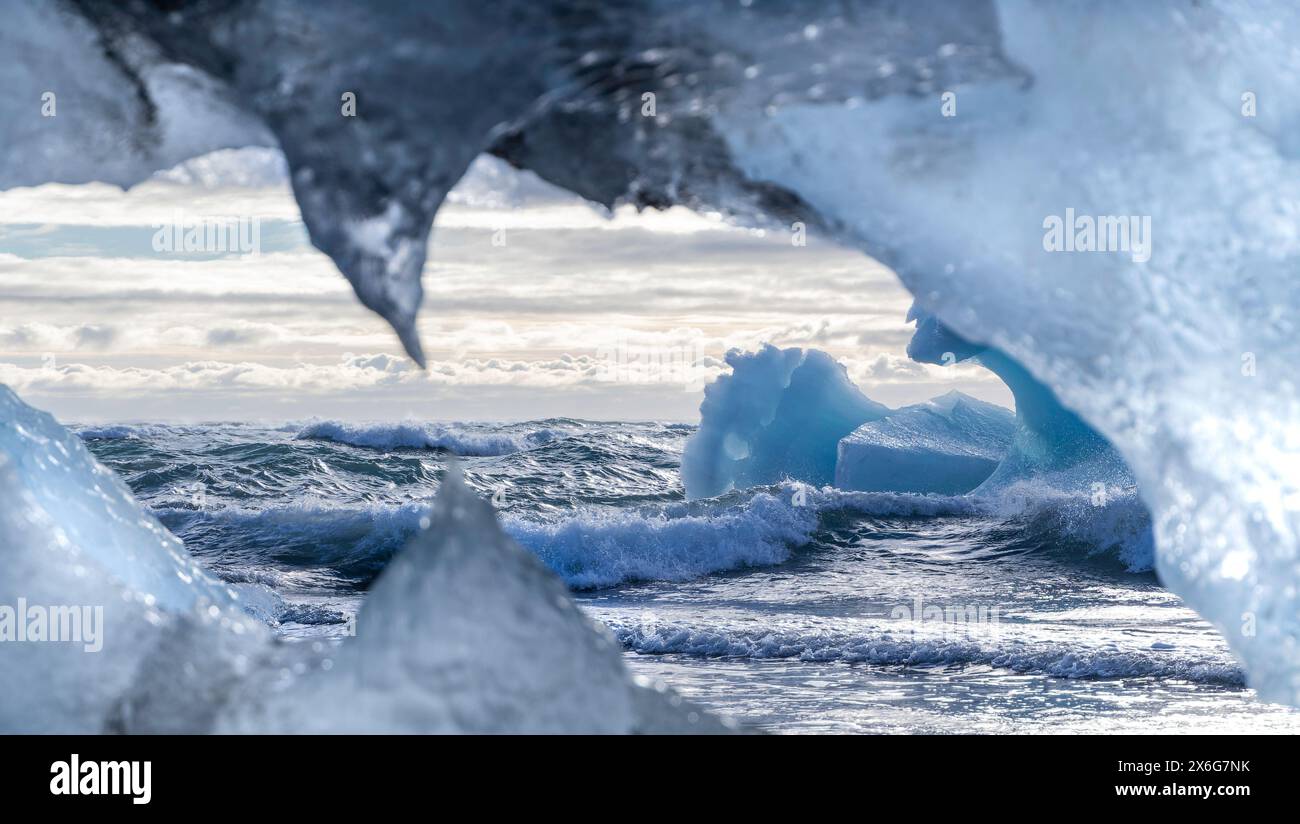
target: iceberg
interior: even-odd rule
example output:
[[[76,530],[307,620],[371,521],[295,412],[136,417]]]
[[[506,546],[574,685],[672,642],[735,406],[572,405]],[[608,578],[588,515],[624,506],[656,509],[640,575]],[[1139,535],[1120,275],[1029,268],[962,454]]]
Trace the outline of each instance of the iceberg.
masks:
[[[680,471],[688,500],[715,497],[734,490],[795,480],[818,488],[832,484],[844,490],[963,494],[980,485],[1000,466],[1016,426],[1012,412],[957,392],[895,411],[866,397],[849,378],[845,369],[824,351],[797,348],[781,349],[768,344],[754,352],[730,351],[725,358],[732,370],[705,387],[699,427],[685,444]]]
[[[853,491],[893,491],[955,495],[970,492],[988,478],[1003,459],[1015,428],[1013,412],[955,391],[921,404],[904,407],[881,419],[864,424],[839,441],[835,473],[835,488]]]
[[[837,442],[864,422],[884,417],[888,408],[865,397],[848,378],[845,368],[824,352],[794,348],[781,350],[768,344],[755,353],[727,352],[726,361],[733,371],[706,386],[699,429],[689,438],[682,455],[681,472],[687,498],[714,497],[735,488],[776,483],[788,477],[822,487],[834,478]]]
[[[811,515],[821,494],[892,493],[966,498],[957,508],[1020,522],[1028,529],[1091,554],[1111,554],[1133,572],[1152,570],[1155,563],[1151,517],[1140,497],[1134,476],[1115,449],[1014,361],[992,348],[969,343],[914,306],[911,317],[919,323],[908,353],[918,361],[948,364],[973,359],[986,364],[1009,384],[1017,401],[1017,413],[956,392],[897,410],[871,405],[825,352],[766,348],[754,353],[730,353],[733,371],[706,387],[701,424],[684,449],[680,468],[689,498],[705,497],[700,490],[711,487],[717,496],[734,489],[790,482],[797,504],[788,511]],[[589,516],[554,525],[510,523],[510,532],[549,562],[572,586],[606,585],[643,576],[672,579],[712,568],[774,562],[813,525],[771,516],[786,510],[757,505],[769,499],[761,493],[753,498],[745,517],[737,521],[725,508],[713,516],[703,537],[724,542],[721,548],[691,547],[701,539],[688,518],[635,520],[632,525]],[[873,417],[836,440],[853,415],[824,413],[848,409],[859,416],[867,408]],[[593,546],[601,546],[598,565],[587,558]],[[640,556],[645,547],[654,549],[653,564]],[[807,373],[791,364],[816,364]],[[730,533],[750,535],[739,543]]]

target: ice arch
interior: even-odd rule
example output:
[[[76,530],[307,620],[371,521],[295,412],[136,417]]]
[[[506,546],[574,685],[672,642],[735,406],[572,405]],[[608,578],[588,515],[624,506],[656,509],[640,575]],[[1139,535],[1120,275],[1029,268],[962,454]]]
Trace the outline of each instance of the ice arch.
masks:
[[[1013,393],[1016,405],[1017,427],[1008,453],[981,488],[986,491],[1016,480],[1042,475],[1071,474],[1070,483],[1078,489],[1095,482],[1109,485],[1131,479],[1123,461],[1106,440],[1076,414],[1062,405],[1052,390],[1035,379],[1024,367],[996,348],[973,344],[946,327],[938,318],[914,305],[908,319],[916,321],[916,331],[906,350],[910,358],[921,362],[948,365],[974,358],[1001,379]]]

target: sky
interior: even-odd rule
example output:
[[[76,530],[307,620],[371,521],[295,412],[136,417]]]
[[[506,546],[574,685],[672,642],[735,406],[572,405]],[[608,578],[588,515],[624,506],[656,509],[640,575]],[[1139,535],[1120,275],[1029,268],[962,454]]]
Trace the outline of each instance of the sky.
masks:
[[[612,214],[490,157],[480,157],[437,215],[423,276],[425,299],[419,328],[429,363],[426,372],[407,359],[387,323],[360,305],[330,259],[310,246],[278,152],[266,149],[226,150],[186,162],[126,191],[106,184],[50,185],[0,192],[0,382],[67,422],[297,421],[312,418],[355,420],[517,420],[564,416],[598,420],[697,421],[703,386],[726,370],[725,351],[772,345],[823,349],[836,357],[867,396],[893,407],[918,402],[954,389],[1011,407],[1011,396],[1001,382],[977,365],[920,365],[906,358],[910,296],[889,270],[867,257],[812,234],[799,246],[785,230],[755,231],[679,208],[661,212],[620,208]],[[228,234],[227,252],[211,246],[224,219],[244,231],[242,250]],[[212,230],[205,249],[185,249],[184,231],[197,224]]]

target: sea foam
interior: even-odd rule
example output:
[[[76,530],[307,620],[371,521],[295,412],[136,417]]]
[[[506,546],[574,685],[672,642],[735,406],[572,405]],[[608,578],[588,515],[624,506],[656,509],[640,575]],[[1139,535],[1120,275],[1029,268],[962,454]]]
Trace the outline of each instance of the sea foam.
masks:
[[[466,457],[500,456],[544,445],[564,436],[565,430],[546,428],[523,432],[487,431],[454,424],[438,424],[415,422],[359,424],[336,421],[319,421],[307,425],[298,432],[297,438],[327,440],[359,447],[386,450],[405,448],[439,450]]]

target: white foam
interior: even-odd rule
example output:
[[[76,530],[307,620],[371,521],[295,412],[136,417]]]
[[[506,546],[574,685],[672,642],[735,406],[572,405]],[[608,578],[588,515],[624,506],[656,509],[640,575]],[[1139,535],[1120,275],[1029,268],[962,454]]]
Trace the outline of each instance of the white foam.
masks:
[[[537,555],[573,588],[593,588],[637,580],[686,580],[725,570],[780,563],[788,558],[795,547],[808,543],[817,525],[816,508],[791,506],[788,491],[784,497],[762,492],[737,505],[711,507],[694,515],[679,509],[579,513],[555,522],[540,522],[507,517],[504,528],[518,541]]]
[[[480,431],[461,426],[414,422],[358,424],[338,421],[320,421],[306,425],[297,434],[297,439],[322,439],[355,446],[387,450],[405,448],[444,450],[465,457],[499,456],[537,447],[564,436],[565,430],[544,428],[526,432]]]
[[[631,622],[607,618],[607,622],[623,646],[641,654],[673,654],[707,658],[782,659],[822,662],[865,663],[880,666],[957,666],[982,665],[1020,673],[1072,678],[1125,678],[1148,677],[1182,679],[1204,683],[1238,687],[1244,685],[1244,674],[1228,655],[1211,653],[1177,655],[1154,645],[1146,648],[1088,647],[987,637],[980,631],[921,634],[882,623],[872,630],[854,634],[830,632],[803,633],[766,629],[746,631],[735,628],[702,628],[684,624]]]
[[[156,429],[150,427],[117,424],[119,425],[89,426],[73,427],[73,431],[84,440],[139,440],[156,433]]]

